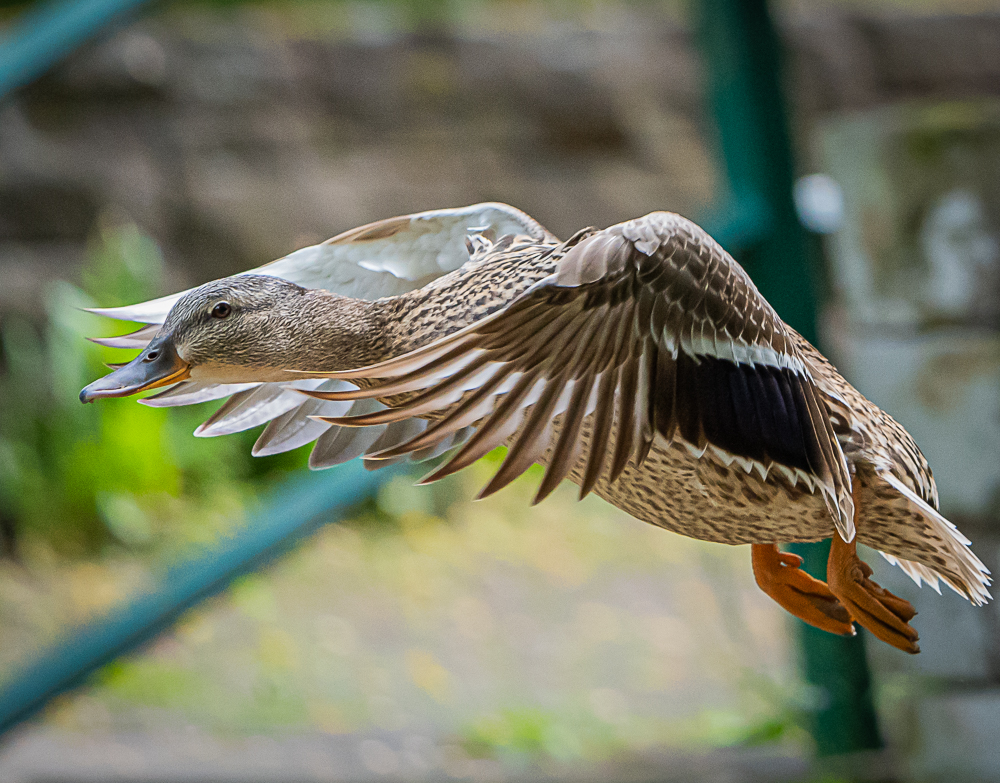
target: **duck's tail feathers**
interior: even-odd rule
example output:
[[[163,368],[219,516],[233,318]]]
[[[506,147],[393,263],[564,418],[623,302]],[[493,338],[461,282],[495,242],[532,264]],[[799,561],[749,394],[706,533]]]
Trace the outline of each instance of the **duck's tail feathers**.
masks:
[[[982,605],[992,598],[988,588],[991,583],[990,571],[970,548],[971,542],[949,521],[896,477],[887,471],[880,473],[880,477],[907,499],[912,509],[924,519],[932,538],[936,540],[938,552],[944,556],[946,562],[941,565],[931,565],[908,560],[883,552],[883,556],[891,563],[897,565],[919,585],[924,581],[940,593],[939,579],[975,605]]]

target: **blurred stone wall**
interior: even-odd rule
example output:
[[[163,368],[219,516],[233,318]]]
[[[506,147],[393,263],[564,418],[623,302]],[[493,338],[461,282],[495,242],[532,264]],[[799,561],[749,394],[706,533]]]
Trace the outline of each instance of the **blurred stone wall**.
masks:
[[[973,542],[973,549],[995,574],[1000,572],[1000,472],[994,456],[1000,452],[1000,186],[1000,15],[977,16],[814,19],[795,27],[799,134],[814,166],[838,181],[844,196],[844,222],[825,242],[830,288],[825,314],[824,348],[852,383],[904,425],[924,451],[937,477],[943,511]],[[908,757],[908,774],[918,780],[981,781],[1000,779],[1000,759],[994,749],[1000,730],[1000,611],[995,603],[976,609],[946,589],[943,596],[916,587],[897,569],[872,556],[878,582],[912,601],[919,614],[922,654],[908,659],[870,644],[869,655],[878,678],[882,721],[894,747]]]
[[[394,214],[494,199],[508,201],[535,215],[561,236],[588,224],[604,225],[660,208],[698,216],[711,203],[716,186],[710,127],[702,114],[697,59],[684,20],[654,6],[606,7],[574,22],[553,18],[543,4],[511,6],[420,35],[404,21],[359,4],[339,4],[336,19],[248,7],[219,11],[192,7],[155,13],[84,49],[0,106],[0,309],[34,310],[42,284],[53,277],[75,277],[88,238],[99,220],[132,220],[160,241],[177,284],[191,284],[258,264],[358,224]],[[803,151],[817,117],[919,97],[996,94],[1000,81],[1000,15],[914,18],[826,8],[782,19],[791,54],[791,84]]]
[[[911,15],[867,13],[859,8],[839,13],[830,9],[797,14],[784,28],[794,53],[795,98],[800,121],[810,122],[825,113],[862,110],[902,101],[923,100],[952,100],[1000,94],[1000,13]]]
[[[256,265],[359,224],[398,213],[504,199],[530,212],[564,236],[589,223],[606,224],[664,206],[694,212],[711,200],[713,177],[700,120],[697,80],[687,37],[661,19],[620,18],[618,27],[597,32],[571,26],[521,34],[417,34],[364,28],[318,36],[288,29],[282,14],[247,8],[224,13],[160,13],[87,48],[0,106],[0,271],[4,278],[0,308],[22,308],[34,301],[39,283],[56,276],[73,277],[88,236],[100,218],[132,220],[159,241],[180,282],[195,283]]]
[[[581,22],[560,20],[542,4],[519,4],[418,35],[405,20],[379,16],[362,4],[335,4],[336,19],[249,7],[221,10],[186,8],[157,12],[78,52],[49,74],[0,104],[0,316],[15,311],[37,316],[45,283],[57,278],[77,279],[88,241],[104,222],[132,221],[161,243],[174,289],[251,267],[370,220],[406,212],[492,200],[510,201],[563,237],[588,224],[605,225],[656,209],[670,209],[696,217],[706,212],[719,189],[710,125],[702,107],[696,54],[686,21],[654,6],[602,7]],[[1000,14],[915,16],[819,5],[787,12],[780,21],[789,49],[789,83],[803,174],[827,163],[818,141],[827,119],[907,103],[991,98],[1000,94]],[[917,754],[931,777],[954,766],[957,753],[976,769],[1000,722],[1000,695],[988,688],[1000,677],[996,654],[1000,623],[994,609],[971,611],[954,596],[937,597],[924,590],[917,600],[925,654],[910,662],[881,649],[874,656],[896,717],[896,740]],[[995,566],[1000,545],[990,522],[971,515],[961,521],[987,563]],[[911,699],[908,675],[937,677],[940,696]],[[916,589],[888,570],[885,583],[912,599]],[[961,679],[964,691],[947,688]]]

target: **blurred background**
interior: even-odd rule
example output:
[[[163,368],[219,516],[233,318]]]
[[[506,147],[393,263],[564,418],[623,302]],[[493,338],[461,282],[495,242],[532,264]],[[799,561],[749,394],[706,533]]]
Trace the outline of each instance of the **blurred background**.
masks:
[[[356,465],[307,476],[305,451],[258,460],[248,456],[257,432],[206,440],[190,433],[218,404],[165,411],[122,400],[81,407],[79,389],[124,355],[84,341],[114,328],[79,308],[130,303],[246,269],[369,221],[410,212],[498,199],[524,209],[561,237],[665,208],[704,222],[749,268],[781,313],[818,341],[852,382],[909,428],[935,468],[944,512],[974,541],[977,554],[997,572],[1000,536],[1000,6],[984,0],[798,0],[769,3],[734,0],[635,2],[511,0],[180,0],[147,4],[79,2],[0,8],[0,380],[0,731],[0,781],[619,780],[623,781],[1000,780],[1000,613],[922,589],[868,551],[878,581],[916,604],[923,653],[913,659],[878,643],[827,649],[755,588],[747,550],[700,543],[641,524],[594,497],[578,505],[572,486],[530,509],[537,474],[482,502],[469,501],[492,470],[482,463],[433,487],[412,487],[422,470],[367,475]],[[759,204],[753,178],[778,184]],[[778,257],[794,246],[798,267]]]

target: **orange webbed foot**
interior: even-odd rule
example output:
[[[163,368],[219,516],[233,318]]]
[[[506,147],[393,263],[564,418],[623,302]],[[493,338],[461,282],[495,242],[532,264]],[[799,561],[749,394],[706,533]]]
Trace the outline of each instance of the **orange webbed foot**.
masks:
[[[755,544],[751,546],[753,570],[758,585],[764,593],[768,595],[787,611],[807,623],[828,632],[849,636],[855,634],[849,611],[824,583],[801,570],[802,558],[794,554],[780,551],[776,544]]]
[[[917,614],[909,602],[896,596],[870,579],[872,568],[858,558],[856,551],[856,539],[849,544],[835,534],[832,543],[827,575],[829,588],[838,597],[854,619],[879,639],[899,649],[912,654],[919,653],[918,632],[907,623]]]

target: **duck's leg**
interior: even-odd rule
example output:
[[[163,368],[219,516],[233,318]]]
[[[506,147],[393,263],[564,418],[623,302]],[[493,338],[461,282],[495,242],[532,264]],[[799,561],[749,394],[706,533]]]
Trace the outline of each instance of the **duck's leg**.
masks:
[[[851,635],[855,633],[848,610],[829,589],[826,584],[801,570],[802,558],[794,554],[780,551],[776,544],[752,544],[751,548],[753,569],[756,581],[761,590],[789,612],[809,624],[826,631],[842,635]]]
[[[918,634],[908,623],[917,614],[909,602],[896,596],[870,579],[872,568],[858,558],[856,551],[857,538],[848,544],[835,533],[832,542],[827,574],[829,588],[847,608],[853,618],[876,637],[889,644],[911,654],[919,653]],[[860,517],[859,482],[855,476],[853,486],[853,495],[855,507],[855,520]]]

